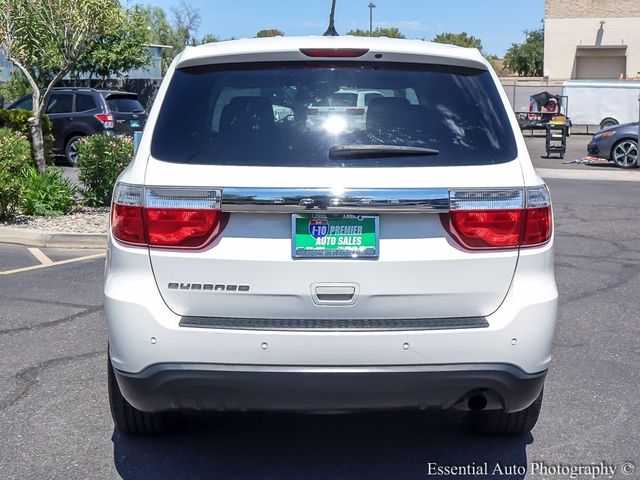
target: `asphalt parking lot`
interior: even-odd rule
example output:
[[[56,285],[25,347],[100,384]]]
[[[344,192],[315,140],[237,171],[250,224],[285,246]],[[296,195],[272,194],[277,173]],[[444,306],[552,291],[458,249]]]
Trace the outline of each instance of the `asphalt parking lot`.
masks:
[[[587,146],[593,135],[575,134],[567,138],[567,150],[563,160],[556,155],[552,155],[551,158],[546,158],[546,153],[544,132],[536,131],[533,137],[529,136],[529,132],[524,132],[525,141],[527,145],[532,161],[537,168],[569,169],[612,170],[620,170],[613,162],[609,162],[590,165],[585,165],[572,162],[587,156]]]
[[[181,433],[153,438],[121,436],[112,427],[106,393],[106,334],[101,307],[101,290],[104,259],[100,251],[39,249],[50,261],[23,246],[0,244],[0,358],[0,478],[5,479],[142,479],[211,478],[232,479],[279,478],[330,479],[426,479],[429,461],[442,465],[499,464],[506,468],[536,463],[575,465],[607,463],[618,467],[616,478],[640,478],[638,471],[627,477],[619,472],[625,461],[640,466],[640,419],[638,412],[640,341],[640,212],[637,183],[549,179],[556,215],[556,268],[560,297],[560,313],[552,367],[548,377],[541,419],[531,435],[511,438],[483,438],[469,432],[464,414],[449,412],[372,414],[343,416],[263,415],[189,415]],[[502,476],[458,476],[454,478],[570,478],[565,476],[545,477],[532,473],[526,475],[513,471]]]

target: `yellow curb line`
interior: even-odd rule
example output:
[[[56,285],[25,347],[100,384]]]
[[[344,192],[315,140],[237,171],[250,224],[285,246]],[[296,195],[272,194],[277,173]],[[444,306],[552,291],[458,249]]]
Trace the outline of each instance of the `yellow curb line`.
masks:
[[[28,251],[43,265],[50,265],[55,262],[53,262],[43,251],[36,247],[31,247],[33,248],[28,248]]]

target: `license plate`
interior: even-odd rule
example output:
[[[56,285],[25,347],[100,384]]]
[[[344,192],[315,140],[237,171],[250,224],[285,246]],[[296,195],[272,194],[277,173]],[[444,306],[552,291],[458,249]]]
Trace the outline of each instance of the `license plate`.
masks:
[[[139,128],[141,125],[140,121],[138,120],[130,120],[130,126],[133,128]]]
[[[378,234],[379,216],[344,215],[292,215],[292,256],[296,258],[378,258],[379,240]]]

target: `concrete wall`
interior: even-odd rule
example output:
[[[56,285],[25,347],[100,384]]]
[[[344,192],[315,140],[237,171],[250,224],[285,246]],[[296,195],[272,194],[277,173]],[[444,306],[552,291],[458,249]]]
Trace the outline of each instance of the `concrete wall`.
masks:
[[[637,0],[545,0],[545,19],[552,19],[577,18],[587,18],[604,17],[608,18],[629,17],[640,17],[640,2]]]
[[[545,44],[544,75],[553,80],[574,78],[576,73],[576,55],[578,46],[627,46],[626,53],[627,58],[625,75],[629,78],[640,76],[640,0],[545,0]],[[607,55],[604,50],[600,54]],[[606,22],[601,26],[600,21]]]

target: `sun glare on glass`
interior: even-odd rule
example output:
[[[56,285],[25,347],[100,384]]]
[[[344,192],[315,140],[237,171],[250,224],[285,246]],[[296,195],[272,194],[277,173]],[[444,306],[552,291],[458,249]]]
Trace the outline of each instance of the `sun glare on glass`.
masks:
[[[346,120],[342,116],[332,115],[327,118],[323,123],[322,128],[326,131],[331,134],[338,134],[346,130],[347,124]]]

